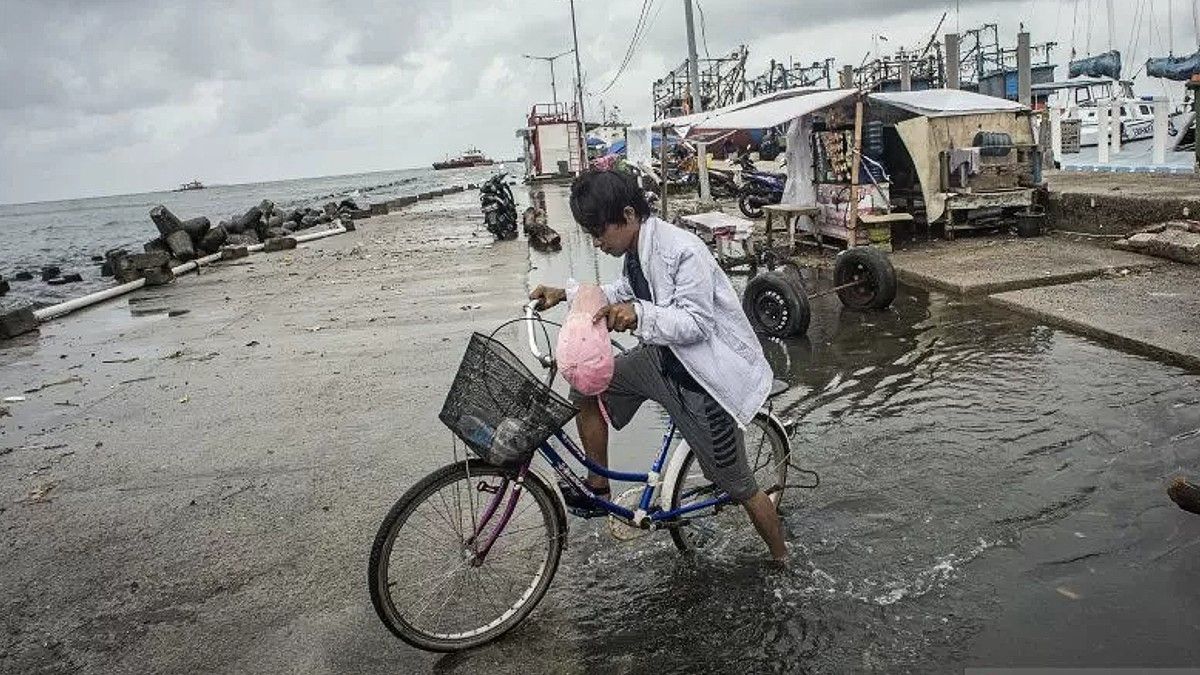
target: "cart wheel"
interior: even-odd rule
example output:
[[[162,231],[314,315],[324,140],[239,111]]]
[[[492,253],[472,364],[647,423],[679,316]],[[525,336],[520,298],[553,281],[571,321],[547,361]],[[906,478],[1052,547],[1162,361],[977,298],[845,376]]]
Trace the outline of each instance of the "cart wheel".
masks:
[[[799,283],[780,271],[768,271],[759,274],[749,282],[743,295],[743,308],[755,331],[777,338],[786,338],[804,334],[809,329],[810,311],[807,296]]]
[[[898,289],[894,268],[885,253],[869,246],[849,248],[839,253],[836,260],[834,271],[834,286],[841,286],[858,281],[857,285],[845,287],[837,291],[838,296],[846,307],[858,310],[887,308],[894,300]]]

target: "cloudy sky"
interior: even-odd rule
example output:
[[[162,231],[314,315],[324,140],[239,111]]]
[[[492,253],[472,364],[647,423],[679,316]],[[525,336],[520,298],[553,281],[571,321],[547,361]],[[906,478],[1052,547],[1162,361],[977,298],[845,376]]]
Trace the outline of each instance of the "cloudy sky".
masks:
[[[548,68],[521,54],[555,54],[572,46],[567,0],[395,0],[385,3],[303,0],[229,2],[0,0],[0,203],[158,190],[197,177],[209,183],[244,182],[422,166],[473,144],[502,159],[520,155],[515,133],[531,103],[550,99]],[[1065,62],[1071,49],[1101,51],[1109,44],[1100,0],[698,0],[705,19],[700,53],[723,54],[744,43],[751,49],[747,72],[759,74],[771,59],[809,61],[831,56],[839,63],[859,63],[879,33],[893,46],[924,44],[944,11],[949,13],[941,31],[999,22],[1003,39],[1014,43],[1018,21],[1023,21],[1036,42],[1058,40],[1058,60]],[[650,84],[686,57],[682,0],[649,0],[649,28],[625,69],[603,96],[597,93],[615,80],[644,0],[576,0],[582,65],[590,110],[618,105],[630,122],[650,119]],[[1138,63],[1173,42],[1176,52],[1190,52],[1196,43],[1189,0],[1116,0],[1118,47]],[[574,63],[566,57],[556,65],[560,97],[570,90]],[[1156,94],[1157,81],[1141,79],[1140,88]],[[1167,21],[1167,3],[1174,2],[1174,31]],[[1098,14],[1088,34],[1088,7]]]

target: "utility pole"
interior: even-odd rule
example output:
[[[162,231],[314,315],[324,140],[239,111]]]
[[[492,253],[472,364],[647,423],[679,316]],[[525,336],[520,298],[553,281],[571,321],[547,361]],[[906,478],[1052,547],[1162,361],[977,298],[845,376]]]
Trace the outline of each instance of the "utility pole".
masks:
[[[573,52],[575,50],[568,50],[552,56],[536,56],[527,54],[523,54],[524,58],[535,60],[539,60],[548,62],[551,76],[552,92],[553,103],[557,105],[556,79],[554,69],[554,62],[559,58]]]
[[[578,108],[578,122],[580,126],[578,154],[579,153],[581,171],[587,163],[586,148],[586,128],[584,106],[582,78],[578,42],[578,36],[574,4],[574,0],[569,0],[572,28],[574,57],[576,69],[576,89],[575,96]]]
[[[690,113],[700,112],[703,108],[700,97],[698,60],[695,37],[692,2],[691,0],[684,0],[685,17],[689,57],[689,86],[692,102]]]
[[[694,114],[703,110],[700,92],[698,58],[696,46],[693,16],[692,0],[684,0],[686,30],[688,46],[689,78],[689,86],[692,103],[690,113]],[[707,162],[707,143],[701,142],[696,144],[697,153],[696,157],[701,203],[706,204],[711,201],[711,192]],[[664,129],[663,145],[666,141]],[[664,164],[663,169],[665,177],[666,168]]]

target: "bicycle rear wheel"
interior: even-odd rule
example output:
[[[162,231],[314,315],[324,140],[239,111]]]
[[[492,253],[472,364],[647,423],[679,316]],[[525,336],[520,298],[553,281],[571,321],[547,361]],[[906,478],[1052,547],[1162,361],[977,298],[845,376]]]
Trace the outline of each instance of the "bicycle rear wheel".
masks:
[[[524,620],[543,597],[557,569],[567,532],[566,518],[556,494],[538,476],[529,472],[520,486],[515,484],[515,473],[474,460],[444,466],[415,485],[393,506],[379,528],[369,559],[368,581],[372,602],[381,620],[394,634],[415,647],[431,651],[450,652],[476,647],[498,638]],[[515,488],[520,493],[512,517],[482,560],[476,556],[491,530],[498,525]],[[480,537],[472,536],[497,493],[503,497]]]
[[[715,509],[704,509],[684,517],[680,525],[669,530],[673,541],[680,551],[716,555],[728,552],[760,550],[762,543],[743,508],[737,504],[730,503]],[[784,437],[767,416],[760,414],[744,430],[744,442],[748,462],[758,483],[778,509],[785,493],[790,447]],[[710,499],[721,494],[721,490],[704,476],[695,454],[689,450],[676,479],[668,509],[672,510]]]

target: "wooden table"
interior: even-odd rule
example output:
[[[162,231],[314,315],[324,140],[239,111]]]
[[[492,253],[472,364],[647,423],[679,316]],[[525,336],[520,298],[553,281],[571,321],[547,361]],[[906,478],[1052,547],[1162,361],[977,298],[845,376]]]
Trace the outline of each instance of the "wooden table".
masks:
[[[796,244],[796,227],[798,218],[802,216],[816,217],[820,212],[819,206],[811,205],[779,204],[763,205],[766,216],[765,226],[766,230],[766,245],[768,249],[773,247],[774,224],[773,219],[777,215],[783,219],[789,238],[789,251],[794,252]],[[813,231],[820,232],[815,227]],[[820,237],[818,232],[818,242]]]

